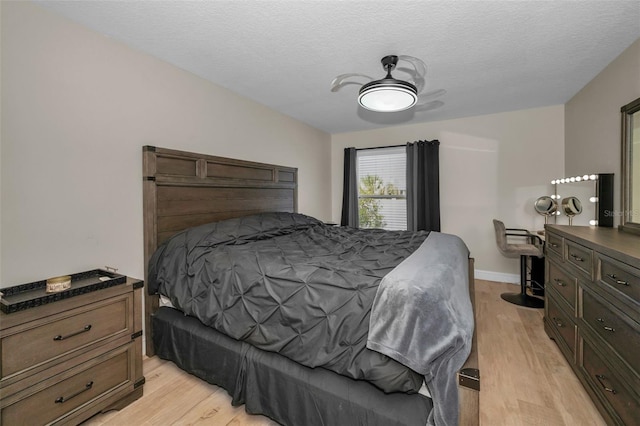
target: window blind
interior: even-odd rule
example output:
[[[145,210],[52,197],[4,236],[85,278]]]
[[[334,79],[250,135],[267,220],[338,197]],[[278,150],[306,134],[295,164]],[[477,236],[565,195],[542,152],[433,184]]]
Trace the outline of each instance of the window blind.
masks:
[[[391,230],[407,230],[406,193],[406,147],[395,147],[363,150],[357,152],[357,168],[360,227],[365,228],[381,228]]]

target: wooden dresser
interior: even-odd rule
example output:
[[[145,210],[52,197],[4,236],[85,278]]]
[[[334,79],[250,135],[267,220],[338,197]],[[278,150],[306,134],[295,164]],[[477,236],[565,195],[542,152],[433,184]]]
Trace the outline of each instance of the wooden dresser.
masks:
[[[640,425],[640,237],[619,231],[614,228],[550,225],[546,225],[545,332],[554,339],[608,424],[617,425]]]
[[[0,313],[0,394],[0,425],[31,424],[77,424],[99,412],[122,407],[142,396],[144,380],[142,373],[142,281],[128,278],[125,283],[52,303],[8,314]]]

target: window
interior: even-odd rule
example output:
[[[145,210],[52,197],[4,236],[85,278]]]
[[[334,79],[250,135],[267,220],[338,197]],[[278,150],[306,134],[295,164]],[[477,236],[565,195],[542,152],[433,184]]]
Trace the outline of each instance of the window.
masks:
[[[406,189],[406,147],[400,147],[368,149],[357,151],[358,210],[359,216],[359,227],[364,228],[381,228],[389,230],[407,230]]]

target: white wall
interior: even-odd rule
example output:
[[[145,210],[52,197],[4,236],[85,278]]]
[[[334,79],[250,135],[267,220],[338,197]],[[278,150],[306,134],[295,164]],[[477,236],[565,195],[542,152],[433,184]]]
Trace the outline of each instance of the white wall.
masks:
[[[533,211],[533,203],[540,195],[551,195],[551,180],[564,173],[564,106],[548,107],[443,121],[332,135],[332,220],[340,222],[343,170],[343,148],[352,146],[358,148],[401,144],[418,140],[440,139],[440,181],[442,232],[457,234],[464,239],[475,259],[479,278],[511,280],[518,276],[518,259],[505,259],[496,249],[492,218],[502,219],[507,226],[537,230],[543,228],[544,219]]]
[[[565,105],[565,170],[568,176],[589,173],[614,173],[614,210],[620,209],[621,140],[621,107],[640,97],[640,38],[630,46],[613,61],[607,67],[582,89]],[[619,221],[616,215],[614,225],[618,225]]]
[[[299,167],[299,211],[326,220],[330,219],[330,136],[161,61],[134,50],[27,2],[0,2],[2,39],[1,200],[1,287],[107,265],[119,268],[119,272],[141,278],[144,270],[143,259],[141,146],[152,145],[290,166]]]

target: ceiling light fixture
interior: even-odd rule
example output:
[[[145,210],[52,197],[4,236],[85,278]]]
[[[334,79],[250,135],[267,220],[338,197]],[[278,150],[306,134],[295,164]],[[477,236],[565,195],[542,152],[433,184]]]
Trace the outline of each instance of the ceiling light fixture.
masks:
[[[365,109],[378,112],[396,112],[405,110],[414,106],[418,99],[416,86],[408,82],[396,79],[392,77],[391,72],[395,68],[398,61],[398,57],[394,55],[384,56],[381,60],[383,67],[387,72],[386,78],[367,83],[361,87],[358,98],[358,103]]]

